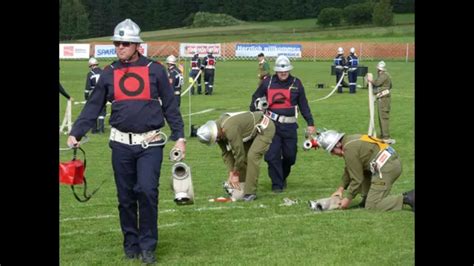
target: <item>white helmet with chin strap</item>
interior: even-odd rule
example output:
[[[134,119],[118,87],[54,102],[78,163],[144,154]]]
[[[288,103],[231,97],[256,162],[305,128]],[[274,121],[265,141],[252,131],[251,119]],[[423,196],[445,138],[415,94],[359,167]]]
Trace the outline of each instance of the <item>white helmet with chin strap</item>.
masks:
[[[382,71],[386,71],[385,65],[386,67],[386,65],[384,61],[380,61],[377,65],[377,69]]]
[[[121,22],[115,27],[114,32],[114,36],[110,39],[113,41],[127,42],[138,43],[143,43],[143,41],[140,37],[140,27],[134,22],[130,19],[125,19],[125,20]]]
[[[292,70],[293,68],[290,61],[287,56],[281,55],[279,56],[278,56],[275,62],[274,71],[277,72],[284,72]]]
[[[89,66],[96,65],[98,65],[99,64],[97,59],[93,57],[91,57],[88,62]]]
[[[166,62],[166,63],[171,64],[176,64],[176,60],[177,60],[175,56],[173,55],[171,55],[167,57]]]
[[[208,145],[215,144],[217,139],[218,131],[216,122],[212,120],[209,120],[203,125],[198,128],[197,132],[197,136],[200,142]]]
[[[337,131],[333,130],[325,130],[327,131],[320,132],[318,136],[316,138],[319,146],[323,148],[328,152],[330,153],[335,146],[338,142],[344,135],[346,133],[338,133]]]
[[[351,48],[350,49],[350,53],[355,53],[355,48],[353,47]]]
[[[343,48],[341,47],[339,47],[337,51],[339,55],[340,54],[343,54],[344,52]]]

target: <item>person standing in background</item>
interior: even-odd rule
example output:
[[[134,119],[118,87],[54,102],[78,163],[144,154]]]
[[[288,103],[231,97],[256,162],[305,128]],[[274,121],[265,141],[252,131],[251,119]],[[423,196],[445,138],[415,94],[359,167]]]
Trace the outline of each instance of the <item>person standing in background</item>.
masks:
[[[200,69],[204,69],[204,73],[205,91],[205,95],[212,95],[213,91],[213,88],[215,73],[216,60],[213,54],[211,49],[209,49],[208,54],[203,60],[203,64]]]
[[[336,78],[336,86],[339,82],[339,81],[348,67],[347,66],[346,60],[344,56],[344,51],[342,47],[338,47],[337,54],[333,61],[333,65],[335,66]],[[343,92],[343,87],[348,87],[347,83],[346,83],[343,78],[340,84],[337,89],[338,94]]]
[[[166,62],[168,66],[168,75],[170,84],[174,91],[174,93],[177,103],[178,101],[178,106],[180,106],[181,98],[181,92],[182,86],[184,83],[184,79],[182,73],[178,67],[176,65],[177,58],[173,55],[171,55],[167,57]]]
[[[93,57],[91,57],[88,62],[89,66],[89,71],[86,77],[86,81],[84,93],[84,97],[86,101],[87,101],[95,88],[96,84],[98,81],[102,72],[102,70],[99,66],[98,60]],[[105,131],[106,104],[105,102],[97,120],[96,126],[92,127],[91,133],[93,134],[100,133],[104,133]]]
[[[374,80],[368,78],[368,82],[372,83],[375,87],[372,92],[375,94],[377,106],[379,122],[380,130],[380,138],[385,142],[389,144],[395,144],[395,139],[391,139],[389,127],[389,123],[391,106],[391,95],[392,83],[390,75],[386,71],[386,64],[384,61],[380,61],[376,66],[377,70],[377,78]]]
[[[258,70],[258,75],[259,81],[258,86],[260,86],[264,79],[270,77],[270,67],[268,62],[267,62],[263,53],[259,53],[261,54],[258,54],[258,63],[259,61]]]
[[[192,58],[191,61],[191,70],[189,74],[190,79],[191,78],[190,82],[192,82],[196,77],[200,70],[201,66],[201,60],[198,53],[195,53]],[[198,77],[196,81],[197,87],[197,94],[202,94],[202,90],[201,83],[202,77],[201,79],[202,75],[203,77],[202,72],[199,77]],[[194,83],[191,89],[191,94],[194,95],[195,90],[195,86]]]
[[[355,53],[355,48],[351,47],[353,48],[350,48],[350,53],[347,58],[348,75],[349,85],[349,92],[352,93],[356,93],[357,79],[359,59]]]

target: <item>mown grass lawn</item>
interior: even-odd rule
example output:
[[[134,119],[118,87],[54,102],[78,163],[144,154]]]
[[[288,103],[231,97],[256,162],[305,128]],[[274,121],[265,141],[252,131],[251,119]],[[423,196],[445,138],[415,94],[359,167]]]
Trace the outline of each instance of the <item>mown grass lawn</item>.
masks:
[[[159,211],[159,245],[156,252],[159,263],[165,265],[414,265],[414,213],[408,209],[392,212],[377,212],[354,208],[349,210],[314,214],[305,203],[309,200],[329,196],[339,184],[343,169],[343,160],[320,150],[304,152],[299,148],[297,162],[288,178],[288,190],[281,194],[273,194],[265,163],[261,167],[258,189],[258,198],[255,202],[213,203],[209,199],[224,195],[221,185],[227,175],[217,146],[209,147],[198,142],[196,138],[189,138],[189,99],[186,95],[182,100],[181,108],[188,137],[186,162],[191,168],[196,198],[193,206],[177,206],[173,201],[174,195],[170,187],[172,163],[165,159],[162,166]],[[89,135],[90,141],[82,146],[87,152],[88,163],[86,175],[92,189],[103,180],[107,180],[99,192],[87,203],[80,203],[75,200],[68,186],[60,186],[60,265],[140,265],[139,261],[127,264],[123,261],[122,242],[118,214],[116,192],[110,160],[110,152],[107,135]],[[368,108],[367,89],[359,89],[355,95],[344,93],[335,95],[324,101],[314,101],[330,92],[330,88],[316,89],[316,83],[323,83],[328,87],[335,84],[335,77],[330,75],[330,62],[293,62],[295,68],[292,73],[303,81],[317,127],[340,130],[348,134],[368,132]],[[392,136],[398,142],[393,146],[401,156],[404,172],[393,186],[392,193],[401,193],[414,187],[414,62],[389,62],[386,66],[393,79],[391,123]],[[257,83],[257,63],[250,61],[219,61],[217,65],[214,96],[192,95],[191,113],[213,108],[213,111],[192,116],[192,124],[200,125],[211,119],[216,119],[222,112],[248,110],[249,102]],[[88,70],[86,61],[61,61],[61,82],[75,100],[82,101],[86,74]],[[299,200],[299,204],[291,206],[281,206],[285,197]],[[299,119],[300,130],[299,143],[303,143],[303,130],[306,125],[301,115]],[[77,117],[83,105],[73,105],[73,120]],[[375,62],[361,62],[369,68],[369,72],[375,73]],[[60,160],[70,160],[71,152],[60,152]],[[64,116],[65,101],[63,97],[58,96],[61,103],[60,117]],[[66,138],[63,134],[59,139],[61,147],[65,147]],[[165,146],[165,157],[173,146],[172,142]],[[360,198],[355,198],[353,205],[358,204]],[[110,132],[111,126],[107,125],[106,133]],[[362,84],[360,76],[357,83]],[[167,126],[165,132],[170,132]]]

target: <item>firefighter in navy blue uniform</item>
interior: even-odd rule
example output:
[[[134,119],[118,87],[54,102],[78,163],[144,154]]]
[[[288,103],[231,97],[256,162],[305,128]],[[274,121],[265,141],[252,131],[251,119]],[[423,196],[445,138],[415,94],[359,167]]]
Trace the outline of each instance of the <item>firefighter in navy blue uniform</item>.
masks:
[[[168,76],[171,87],[173,88],[175,97],[178,103],[178,106],[180,106],[181,98],[181,92],[182,86],[184,82],[183,76],[180,70],[176,67],[176,63],[177,59],[174,55],[171,55],[167,57],[166,62],[168,66]]]
[[[94,90],[73,127],[67,142],[69,147],[78,146],[80,140],[93,125],[102,107],[107,100],[112,102],[110,125],[112,126],[109,145],[112,151],[112,163],[117,191],[120,222],[124,239],[123,243],[126,259],[136,259],[140,257],[144,263],[152,263],[156,262],[155,252],[158,241],[158,194],[159,180],[163,155],[163,136],[159,131],[165,124],[165,118],[172,131],[170,138],[176,141],[174,148],[181,150],[185,154],[184,124],[164,66],[145,57],[138,52],[139,44],[143,42],[139,35],[141,28],[131,20],[127,19],[118,24],[115,28],[112,39],[119,59],[105,68]]]
[[[195,77],[196,77],[200,70],[201,66],[201,60],[198,53],[195,53],[191,60],[191,70],[189,74],[189,77],[192,78],[193,81]],[[197,78],[196,82],[197,86],[197,92],[198,94],[202,94],[201,80],[202,74]],[[191,89],[191,94],[194,95],[194,84],[193,87]]]
[[[287,180],[291,170],[291,166],[295,164],[297,151],[297,108],[298,106],[308,126],[306,130],[309,135],[315,133],[314,122],[302,82],[297,78],[290,75],[289,71],[293,69],[289,59],[285,56],[281,55],[276,59],[274,70],[276,74],[264,80],[252,96],[250,107],[251,112],[257,110],[256,101],[265,96],[269,104],[265,114],[274,121],[276,127],[276,131],[269,149],[265,156],[265,160],[268,165],[268,172],[272,182],[272,191],[276,193],[280,193],[286,188]]]
[[[350,48],[350,53],[347,59],[348,74],[349,86],[350,93],[356,93],[357,77],[357,69],[359,62],[359,60],[355,53],[355,48],[351,47],[353,48]]]
[[[203,63],[200,69],[204,69],[204,73],[205,91],[205,95],[212,95],[213,91],[214,78],[215,74],[215,68],[216,62],[215,58],[212,53],[212,51],[209,51],[207,56],[203,58]]]
[[[90,95],[95,88],[95,86],[100,77],[101,72],[102,74],[102,69],[100,69],[97,59],[91,57],[88,62],[90,70],[87,75],[86,80],[84,95],[85,100],[87,101]],[[91,133],[95,134],[98,133],[105,133],[105,128],[104,124],[106,115],[106,104],[104,104],[103,108],[100,113],[95,126],[92,127]]]
[[[343,55],[344,51],[342,47],[339,47],[337,56],[334,59],[334,63],[336,74],[336,84],[338,83],[341,78],[343,74],[343,72],[347,70],[347,65],[346,60]],[[347,83],[343,79],[337,90],[338,93],[342,93],[343,91],[342,87],[348,87]]]

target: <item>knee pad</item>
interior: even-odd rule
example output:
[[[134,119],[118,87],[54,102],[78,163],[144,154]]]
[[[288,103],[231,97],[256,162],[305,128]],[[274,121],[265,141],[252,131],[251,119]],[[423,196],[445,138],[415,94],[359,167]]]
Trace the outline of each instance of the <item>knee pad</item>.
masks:
[[[182,162],[176,162],[172,167],[172,188],[175,194],[175,200],[176,204],[181,205],[193,204],[194,200],[194,194],[192,180],[191,171],[189,166]]]

